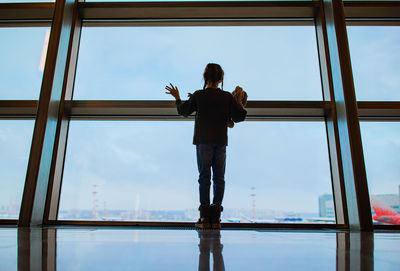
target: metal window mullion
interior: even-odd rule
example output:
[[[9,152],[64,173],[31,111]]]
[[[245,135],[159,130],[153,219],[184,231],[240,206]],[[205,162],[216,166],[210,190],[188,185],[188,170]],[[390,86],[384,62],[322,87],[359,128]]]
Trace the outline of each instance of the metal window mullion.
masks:
[[[70,109],[75,79],[77,62],[82,26],[82,21],[77,10],[77,3],[75,4],[75,11],[72,20],[72,26],[73,30],[70,39],[70,47],[65,77],[64,78],[63,97],[61,101],[59,115],[59,121],[57,129],[57,133],[56,148],[53,157],[52,167],[50,176],[49,187],[49,193],[46,201],[46,205],[44,223],[46,223],[50,220],[57,220],[60,199],[64,166],[66,148],[67,144],[68,133],[70,117]]]
[[[70,44],[71,37],[74,30],[73,18],[77,11],[77,4],[72,0],[58,0],[55,5],[54,15],[50,35],[49,44],[43,77],[32,142],[21,206],[19,221],[19,226],[43,225],[44,219],[45,209],[52,167],[54,167],[53,160],[59,135],[59,120],[60,108],[65,94],[66,76],[71,47]]]
[[[345,192],[345,200],[344,205],[347,209],[348,219],[348,224],[350,229],[371,231],[373,229],[365,167],[361,138],[357,106],[355,95],[348,43],[343,4],[341,0],[321,0],[321,10],[323,19],[321,27],[324,28],[323,34],[326,41],[326,49],[328,50],[330,75],[329,80],[329,85],[330,91],[324,93],[330,93],[330,98],[334,104],[334,111],[331,112],[336,115],[336,119],[333,124],[338,126],[335,132],[336,148],[339,152],[338,158],[338,162],[342,168],[343,176],[343,182],[340,182],[340,190]]]
[[[338,131],[336,113],[336,107],[335,100],[331,98],[333,94],[331,67],[328,44],[326,36],[326,26],[325,17],[323,13],[323,9],[320,9],[316,19],[316,28],[317,42],[319,58],[321,79],[324,101],[330,101],[330,112],[326,116],[325,120],[329,155],[331,175],[332,188],[335,210],[336,224],[343,225],[348,228],[349,224],[348,219],[347,206],[346,206],[344,185],[343,170],[341,162],[342,160],[338,135]]]

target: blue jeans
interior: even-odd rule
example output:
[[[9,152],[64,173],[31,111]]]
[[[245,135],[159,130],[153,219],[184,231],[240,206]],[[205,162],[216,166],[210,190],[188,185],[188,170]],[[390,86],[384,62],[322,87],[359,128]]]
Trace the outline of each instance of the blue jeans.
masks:
[[[225,182],[224,178],[226,161],[226,145],[206,144],[198,144],[196,146],[197,160],[199,173],[199,177],[198,181],[199,183],[200,205],[206,205],[210,204],[210,197],[211,175],[211,168],[213,173],[213,189],[214,195],[213,200],[213,204],[221,205],[223,198],[225,186]]]

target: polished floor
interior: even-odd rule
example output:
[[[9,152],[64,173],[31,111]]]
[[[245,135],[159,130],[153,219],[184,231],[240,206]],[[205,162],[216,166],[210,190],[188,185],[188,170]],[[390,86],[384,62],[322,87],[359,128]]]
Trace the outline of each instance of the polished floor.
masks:
[[[289,231],[267,230],[212,230],[196,231],[192,229],[164,229],[86,228],[78,227],[17,229],[2,227],[0,231],[0,270],[165,270],[285,270],[400,270],[400,233],[354,233],[330,231],[303,231],[293,230]]]

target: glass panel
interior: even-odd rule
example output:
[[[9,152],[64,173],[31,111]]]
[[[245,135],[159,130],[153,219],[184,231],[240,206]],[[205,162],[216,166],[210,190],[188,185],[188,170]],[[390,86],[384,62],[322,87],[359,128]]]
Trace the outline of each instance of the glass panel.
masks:
[[[400,100],[400,26],[349,26],[347,28],[351,57],[354,79],[356,94],[358,100],[381,101],[393,101]]]
[[[49,33],[49,28],[43,28],[30,27],[28,28],[0,28],[1,45],[0,56],[1,61],[0,70],[0,99],[5,100],[22,99],[33,100],[38,99],[40,90],[43,71],[47,48]]]
[[[198,214],[198,196],[197,169],[195,147],[191,144],[193,129],[193,121],[83,121],[73,120],[70,125],[60,205],[59,219],[108,220],[177,221],[196,221]],[[231,130],[227,152],[226,187],[222,220],[229,222],[290,222],[307,223],[320,222],[335,223],[335,217],[328,214],[323,217],[319,216],[319,197],[325,194],[331,194],[330,173],[324,122],[244,122],[237,125]]]
[[[224,89],[231,92],[238,85],[242,86],[248,93],[250,100],[322,100],[322,95],[314,26],[271,26],[263,27],[165,27],[83,28],[74,94],[74,99],[108,99],[171,100],[171,96],[165,94],[164,86],[172,82],[179,87],[183,99],[190,93],[203,87],[202,77],[206,64],[210,62],[220,63],[225,72]]]
[[[32,137],[34,122],[33,120],[0,120],[0,181],[0,219],[18,219],[19,215],[21,199],[23,191],[30,148]]]
[[[397,165],[400,158],[400,141],[399,137],[400,131],[400,123],[394,122],[361,122],[361,127],[363,146],[369,190],[371,200],[373,220],[375,224],[391,224],[400,225],[400,209],[399,205],[400,199],[400,167]]]

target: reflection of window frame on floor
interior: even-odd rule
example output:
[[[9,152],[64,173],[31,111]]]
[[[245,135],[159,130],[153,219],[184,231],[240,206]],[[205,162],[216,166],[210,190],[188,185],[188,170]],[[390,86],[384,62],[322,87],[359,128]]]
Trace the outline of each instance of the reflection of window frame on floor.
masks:
[[[165,101],[71,101],[80,36],[82,26],[195,26],[314,25],[316,28],[324,101],[249,101],[248,106],[249,118],[258,121],[276,119],[297,121],[318,119],[326,122],[335,209],[337,224],[330,226],[337,229],[356,229],[369,230],[373,229],[359,125],[359,120],[377,120],[398,119],[400,115],[400,104],[396,102],[356,102],[346,31],[346,22],[360,25],[383,24],[395,24],[394,19],[400,16],[400,2],[342,2],[338,0],[319,1],[221,2],[86,3],[61,0],[54,3],[0,4],[0,24],[25,26],[52,23],[51,31],[39,103],[35,101],[0,101],[0,117],[36,118],[35,127],[19,221],[7,221],[21,226],[65,224],[76,225],[102,225],[193,226],[189,223],[143,222],[99,222],[58,221],[57,216],[69,120],[73,118],[96,119],[146,119],[169,120],[177,118],[173,102]],[[227,224],[226,227],[279,227],[302,228],[326,228],[328,225],[284,224],[256,224],[244,225]]]

